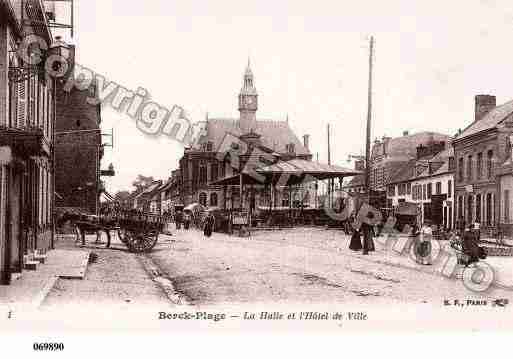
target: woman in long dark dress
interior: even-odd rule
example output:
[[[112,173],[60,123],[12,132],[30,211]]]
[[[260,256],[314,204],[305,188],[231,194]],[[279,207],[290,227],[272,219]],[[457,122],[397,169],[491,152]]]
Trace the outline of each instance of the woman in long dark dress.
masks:
[[[185,213],[183,217],[183,221],[184,227],[185,230],[189,230],[190,225],[191,221],[191,217],[189,213]]]
[[[373,241],[373,231],[372,226],[364,222],[363,222],[361,226],[361,230],[363,235],[363,250],[362,254],[366,255],[369,251],[374,251],[375,249]]]
[[[362,249],[361,236],[359,229],[354,229],[351,238],[349,248],[350,249],[354,251],[359,251]]]
[[[373,242],[374,231],[373,226],[367,223],[365,222],[367,221],[362,221],[361,227],[360,229],[363,235],[363,250],[362,254],[366,255],[368,252],[375,251],[374,240]],[[367,214],[367,220],[372,221],[375,217],[373,212],[369,211]]]
[[[204,228],[204,234],[206,237],[210,237],[212,235],[214,224],[214,216],[209,212],[206,217],[205,219]]]

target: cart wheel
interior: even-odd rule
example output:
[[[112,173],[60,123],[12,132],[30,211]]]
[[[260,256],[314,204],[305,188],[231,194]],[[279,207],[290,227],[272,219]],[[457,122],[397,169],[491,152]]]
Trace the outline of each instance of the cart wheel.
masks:
[[[156,244],[158,239],[158,231],[151,231],[153,232],[148,232],[142,233],[144,232],[135,233],[131,239],[128,244],[129,250],[134,253],[141,253],[148,252],[152,250]]]

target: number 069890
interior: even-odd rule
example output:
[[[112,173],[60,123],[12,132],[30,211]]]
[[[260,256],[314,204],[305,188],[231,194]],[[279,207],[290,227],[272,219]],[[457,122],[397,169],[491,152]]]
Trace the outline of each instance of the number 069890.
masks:
[[[63,351],[64,349],[64,344],[62,343],[34,343],[33,346],[34,351]]]

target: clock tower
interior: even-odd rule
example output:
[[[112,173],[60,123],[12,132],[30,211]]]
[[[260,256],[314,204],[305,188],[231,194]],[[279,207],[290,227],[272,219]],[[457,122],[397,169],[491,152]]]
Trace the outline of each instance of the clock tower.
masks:
[[[239,108],[240,116],[239,125],[243,134],[256,130],[256,112],[258,108],[258,97],[256,89],[254,86],[254,79],[252,71],[251,71],[249,59],[248,60],[248,64],[244,76],[243,82],[243,86],[240,92],[239,97]]]

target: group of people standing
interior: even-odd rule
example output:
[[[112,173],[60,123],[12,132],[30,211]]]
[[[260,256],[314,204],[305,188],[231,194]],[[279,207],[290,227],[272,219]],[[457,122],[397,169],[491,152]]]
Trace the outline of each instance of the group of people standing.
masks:
[[[186,211],[177,210],[172,218],[176,225],[177,230],[181,229],[183,224],[184,230],[189,230],[191,225],[192,219],[192,214]],[[207,211],[205,217],[203,221],[203,229],[205,237],[209,237],[213,234],[214,226],[215,219],[213,215],[210,211]]]
[[[182,210],[177,210],[174,215],[173,219],[176,225],[176,230],[181,229],[183,223],[183,225],[185,230],[189,230],[191,222],[192,219],[190,214],[186,212],[180,211]]]

